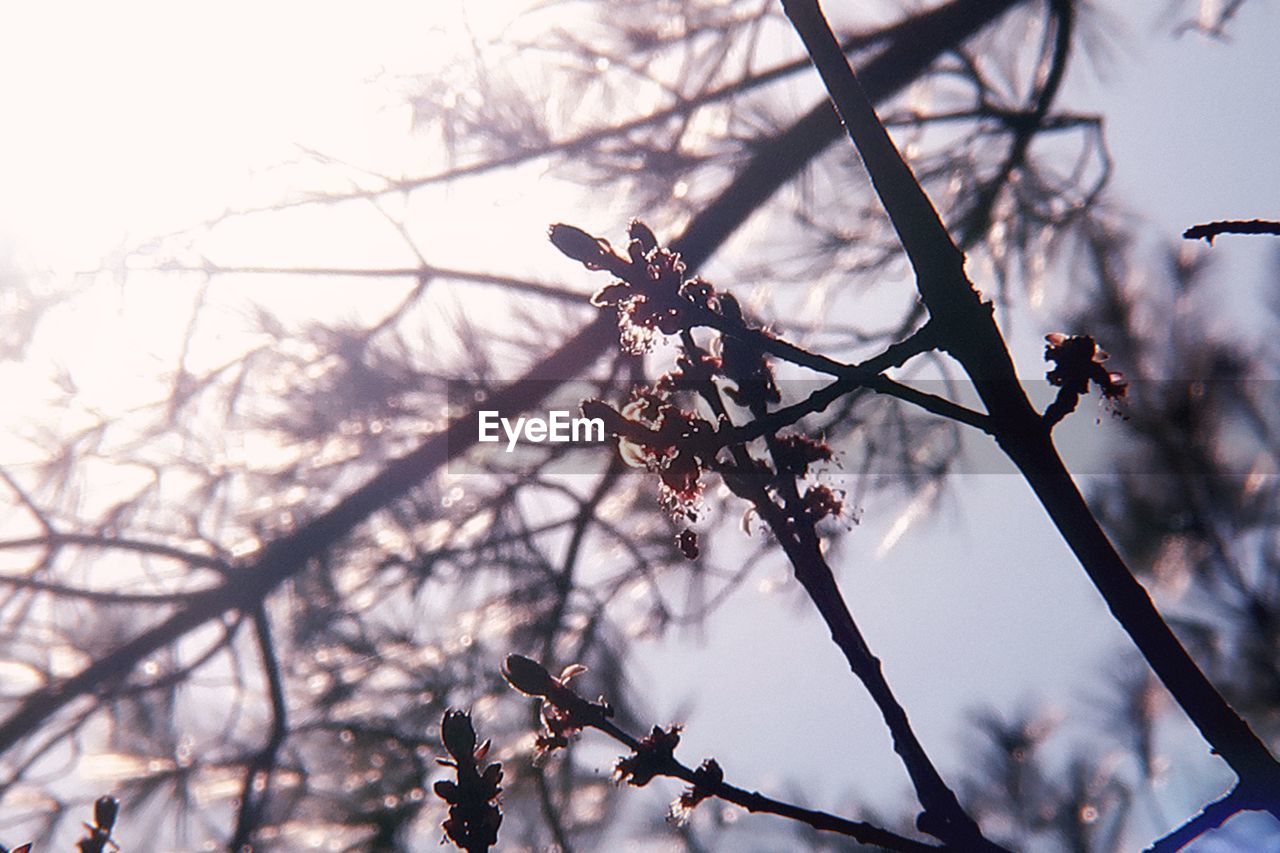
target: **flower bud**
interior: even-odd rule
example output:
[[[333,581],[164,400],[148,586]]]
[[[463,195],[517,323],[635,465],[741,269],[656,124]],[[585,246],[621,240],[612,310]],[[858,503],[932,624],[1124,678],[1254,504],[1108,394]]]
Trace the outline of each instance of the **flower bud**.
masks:
[[[657,238],[649,227],[639,220],[632,220],[630,224],[628,232],[630,239],[638,243],[640,248],[646,255],[658,247]]]
[[[597,238],[576,227],[564,224],[554,224],[549,228],[548,235],[553,245],[566,256],[583,264],[590,268],[599,268],[606,254],[606,249]]]
[[[114,825],[118,814],[119,806],[119,801],[110,796],[102,796],[95,801],[93,810],[95,823],[97,827],[109,833]]]
[[[442,740],[447,751],[457,759],[464,761],[472,759],[476,746],[476,736],[467,711],[451,710],[446,711],[441,724]]]
[[[510,684],[521,692],[531,696],[548,696],[558,685],[548,671],[539,663],[521,655],[512,654],[507,656],[503,670],[503,675]]]

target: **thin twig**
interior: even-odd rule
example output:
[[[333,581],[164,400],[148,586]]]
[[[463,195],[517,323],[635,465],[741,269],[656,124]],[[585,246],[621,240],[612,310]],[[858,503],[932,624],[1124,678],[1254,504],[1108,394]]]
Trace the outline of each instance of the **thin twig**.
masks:
[[[55,534],[55,528],[52,522],[41,508],[9,473],[4,468],[0,468],[0,476],[32,515],[45,533],[51,535]]]
[[[276,757],[287,736],[287,709],[280,666],[276,655],[265,608],[259,607],[252,616],[256,639],[268,687],[271,710],[271,725],[267,741],[246,767],[236,827],[228,848],[231,853],[237,853],[251,844],[253,835],[261,822],[263,809],[270,791],[270,782],[276,763]]]
[[[774,482],[786,506],[775,504],[764,484],[754,477],[737,477],[721,472],[729,488],[750,502],[771,530],[793,566],[797,578],[814,603],[853,672],[875,702],[889,730],[895,751],[899,754],[924,810],[917,822],[921,830],[952,844],[959,844],[973,850],[995,850],[1000,849],[986,840],[976,822],[967,814],[934,765],[913,731],[905,711],[884,677],[880,662],[870,649],[849,610],[822,552],[813,522],[798,493],[794,478],[781,473]],[[720,422],[732,423],[717,386],[706,376],[693,376],[702,395]],[[905,361],[926,342],[932,342],[932,329],[927,326],[915,335],[915,344],[905,342],[894,350],[890,361]],[[682,345],[692,366],[706,363],[689,329],[681,332]],[[754,469],[753,462],[743,444],[729,447],[734,462],[742,472]],[[753,410],[758,420],[766,418],[762,401]],[[763,434],[767,441],[775,437],[773,433]]]
[[[537,281],[494,273],[485,273],[428,265],[401,267],[372,267],[368,268],[348,267],[272,266],[254,265],[223,265],[207,262],[202,264],[163,263],[156,266],[156,271],[204,273],[210,275],[267,275],[313,277],[340,277],[386,279],[412,279],[420,281],[438,279],[481,285],[493,285],[514,291],[582,305],[584,294]]]
[[[513,656],[508,657],[507,679],[520,691],[537,696],[568,713],[576,727],[596,729],[621,743],[634,753],[644,752],[646,759],[651,759],[653,774],[679,779],[690,784],[696,789],[740,806],[754,813],[768,813],[798,821],[819,830],[845,835],[862,843],[896,851],[936,851],[944,848],[914,840],[869,823],[849,820],[829,813],[807,809],[740,788],[686,766],[671,754],[647,750],[643,742],[612,721],[602,705],[587,701],[562,683],[556,683],[550,692],[539,692],[538,683],[511,675],[513,658],[526,665],[520,668],[527,672],[529,666],[536,667],[546,679],[551,679],[539,663]]]
[[[1205,239],[1211,246],[1214,238],[1222,234],[1254,235],[1261,234],[1267,234],[1280,236],[1280,222],[1267,220],[1254,219],[1252,220],[1233,220],[1215,221],[1193,226],[1185,230],[1182,235],[1184,239]]]
[[[62,598],[77,599],[103,604],[140,605],[150,606],[181,603],[188,599],[194,592],[158,593],[153,594],[139,593],[135,594],[101,590],[92,590],[29,577],[19,577],[0,575],[0,585],[9,586],[16,589],[47,593]]]
[[[108,550],[121,550],[151,556],[156,556],[223,573],[231,570],[231,563],[217,557],[206,555],[159,543],[125,537],[120,537],[97,534],[71,533],[50,531],[47,535],[4,540],[0,540],[0,551],[33,548],[57,549],[70,546]]]
[[[542,653],[544,660],[553,657],[556,639],[562,626],[572,591],[576,569],[588,528],[597,518],[596,514],[600,504],[616,484],[623,471],[622,465],[615,453],[611,458],[607,469],[588,498],[582,502],[574,520],[561,568],[554,581],[556,595],[551,613],[547,618]],[[535,779],[542,814],[556,844],[563,853],[573,853],[560,811],[555,801],[545,766],[535,765],[530,769]],[[535,726],[537,721],[535,710]]]

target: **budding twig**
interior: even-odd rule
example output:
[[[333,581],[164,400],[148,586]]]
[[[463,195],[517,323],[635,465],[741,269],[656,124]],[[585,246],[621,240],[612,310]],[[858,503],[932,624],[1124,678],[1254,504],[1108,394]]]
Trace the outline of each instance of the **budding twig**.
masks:
[[[643,738],[636,738],[610,720],[606,704],[587,701],[566,685],[567,678],[555,678],[538,662],[514,653],[506,658],[503,674],[516,690],[543,700],[545,717],[547,704],[555,708],[551,715],[578,729],[591,728],[602,732],[627,747],[633,753],[617,763],[621,780],[641,788],[657,775],[679,779],[692,786],[677,802],[687,810],[709,795],[757,813],[768,813],[800,822],[817,829],[850,837],[861,843],[896,851],[935,851],[943,848],[917,841],[869,823],[851,820],[820,811],[807,809],[740,788],[723,781],[723,774],[714,760],[709,760],[696,770],[674,758],[673,751],[679,740],[679,727],[657,728]]]

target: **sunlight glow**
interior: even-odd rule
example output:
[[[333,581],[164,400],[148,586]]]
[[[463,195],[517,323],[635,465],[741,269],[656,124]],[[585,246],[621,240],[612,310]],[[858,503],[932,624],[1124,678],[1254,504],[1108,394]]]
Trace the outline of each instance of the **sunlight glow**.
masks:
[[[255,187],[272,167],[300,157],[298,145],[321,146],[324,153],[375,166],[410,151],[409,114],[393,84],[397,76],[429,72],[478,41],[495,36],[523,3],[512,0],[425,3],[389,2],[360,7],[321,6],[296,0],[265,5],[237,0],[208,7],[143,0],[113,4],[65,0],[12,8],[0,37],[0,106],[12,131],[0,138],[0,183],[6,202],[0,229],[37,263],[63,269],[92,267],[127,235],[143,237],[191,224],[217,213],[238,197],[258,195]]]
[[[283,1],[265,6],[240,0],[204,8],[142,0],[107,5],[64,0],[12,9],[0,36],[0,107],[13,131],[0,136],[0,261],[20,276],[43,274],[72,298],[46,313],[23,366],[3,368],[9,403],[0,417],[0,456],[9,464],[36,461],[34,424],[57,422],[68,431],[104,418],[112,422],[173,395],[175,366],[200,376],[266,343],[251,319],[257,305],[288,322],[373,322],[404,297],[411,278],[361,288],[359,280],[280,276],[217,276],[153,271],[152,258],[181,257],[187,240],[198,237],[202,254],[184,262],[361,265],[417,264],[400,235],[366,204],[302,208],[228,220],[202,230],[227,211],[254,208],[309,194],[383,184],[448,159],[416,131],[407,92],[501,34],[527,0],[422,3],[388,2],[360,8]],[[492,249],[490,233],[474,226],[512,216],[538,240],[547,217],[510,192],[459,199],[442,190],[419,202],[416,216],[428,226],[432,261],[470,262]],[[287,461],[281,447],[259,435],[240,437],[232,450],[258,464]],[[74,405],[56,415],[40,416],[54,394],[74,387]],[[322,450],[330,462],[350,456],[349,442]],[[186,342],[187,326],[197,308],[204,319],[200,331]],[[157,235],[189,234],[149,248]]]

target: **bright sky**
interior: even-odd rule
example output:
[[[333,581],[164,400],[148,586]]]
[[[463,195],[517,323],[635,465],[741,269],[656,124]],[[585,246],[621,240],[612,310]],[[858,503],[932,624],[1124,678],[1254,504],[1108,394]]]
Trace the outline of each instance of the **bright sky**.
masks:
[[[297,145],[321,146],[324,153],[377,165],[398,154],[403,164],[410,113],[392,93],[366,84],[378,77],[431,70],[467,46],[472,35],[481,38],[499,31],[521,1],[379,2],[360,5],[304,2],[229,2],[214,4],[155,2],[94,3],[84,1],[20,4],[7,10],[0,45],[0,107],[9,129],[0,140],[0,188],[6,203],[0,217],[0,231],[37,262],[61,268],[93,265],[127,234],[142,237],[202,219],[248,191],[255,173],[298,156]]]

